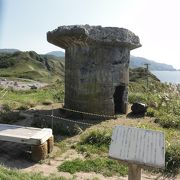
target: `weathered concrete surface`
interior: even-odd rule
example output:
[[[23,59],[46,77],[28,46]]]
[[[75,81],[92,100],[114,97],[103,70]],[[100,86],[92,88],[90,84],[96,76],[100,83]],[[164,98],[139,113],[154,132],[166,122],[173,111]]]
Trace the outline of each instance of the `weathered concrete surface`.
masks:
[[[73,25],[71,26],[61,26],[56,29],[53,31],[47,33],[47,38],[48,42],[49,42],[65,49],[70,47],[71,46],[79,46],[99,44],[124,47],[128,47],[129,50],[134,49],[141,46],[139,39],[139,37],[135,35],[135,34],[128,30],[123,28],[113,27],[107,27],[83,25]]]
[[[42,128],[44,129],[39,128],[27,127],[14,125],[4,124],[0,124],[0,140],[4,141],[8,141],[13,142],[27,144],[34,145],[38,145],[42,144],[50,138],[52,137],[52,129],[46,128]]]
[[[126,29],[114,27],[105,27],[84,25],[86,26],[62,26],[52,31],[47,33],[47,40],[51,43],[63,48],[66,50],[65,57],[65,107],[76,110],[101,114],[112,115],[116,113],[126,113],[127,110],[128,96],[129,68],[130,50],[140,47],[140,42],[138,36]]]

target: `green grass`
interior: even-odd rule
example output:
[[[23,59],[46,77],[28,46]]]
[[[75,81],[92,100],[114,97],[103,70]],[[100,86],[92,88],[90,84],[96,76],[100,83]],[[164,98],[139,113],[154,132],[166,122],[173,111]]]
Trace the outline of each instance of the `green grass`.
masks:
[[[59,166],[58,169],[59,171],[68,172],[72,174],[73,174],[76,172],[91,172],[100,173],[104,175],[105,176],[110,176],[114,175],[123,176],[127,175],[128,170],[127,167],[119,164],[118,161],[113,160],[106,158],[97,158],[95,159],[87,159],[85,160],[77,159],[70,161],[66,161]]]
[[[164,128],[153,122],[141,122],[137,123],[137,122],[133,124],[130,126],[134,126],[140,128],[152,130],[161,131],[165,133],[166,143],[166,156],[165,154],[166,160],[166,167],[164,172],[162,173],[176,175],[178,172],[179,167],[180,169],[180,148],[179,150],[180,144],[180,130],[175,129],[171,128]],[[82,134],[80,140],[75,146],[76,149],[87,157],[107,157],[109,146],[110,143],[112,130],[108,130],[104,128],[99,128],[99,129],[87,131]],[[158,172],[162,172],[160,169]],[[111,127],[108,129],[112,129]]]
[[[180,173],[180,130],[176,130],[171,128],[164,128],[156,126],[155,126],[152,124],[142,124],[138,126],[137,127],[141,128],[154,130],[161,131],[165,133],[166,147],[165,159],[166,165],[164,172],[166,174],[170,175],[175,175],[179,173]]]
[[[147,89],[144,81],[132,82],[130,84],[129,103],[138,102],[142,102],[148,105],[146,116],[153,117],[154,121],[157,125],[153,123],[141,124],[137,127],[162,131],[165,133],[166,145],[166,152],[165,156],[166,162],[166,167],[164,173],[170,175],[175,175],[180,173],[180,101],[179,97],[180,95],[180,91],[173,85],[168,85],[163,83],[150,81],[149,89]]]
[[[134,120],[132,124],[125,124],[125,125],[154,130],[162,131],[165,133],[166,143],[166,168],[163,173],[169,174],[173,175],[178,173],[180,168],[180,148],[179,150],[180,132],[179,128],[180,122],[180,101],[177,95],[177,92],[172,90],[172,87],[166,84],[163,84],[153,80],[151,82],[150,80],[149,91],[146,87],[143,78],[137,82],[135,81],[130,83],[129,101],[131,103],[138,101],[146,103],[149,107],[146,116],[153,117],[152,121],[144,122],[140,122],[144,119],[139,119],[139,122],[135,122]],[[80,135],[80,140],[76,143],[72,142],[72,146],[70,142],[64,141],[55,144],[62,149],[58,156],[65,152],[72,147],[73,148],[79,152],[84,154],[86,159],[84,160],[77,159],[72,161],[66,161],[58,167],[59,171],[64,171],[72,173],[79,172],[79,171],[90,172],[90,171],[100,173],[106,176],[121,175],[125,175],[127,172],[127,168],[118,164],[117,161],[108,159],[107,156],[109,146],[112,132],[112,126],[108,124],[110,122],[107,122],[107,127],[101,126],[101,124],[97,125],[97,127],[88,130],[84,132]],[[5,104],[10,109],[25,109],[34,106],[38,104],[48,104],[56,102],[62,102],[64,98],[64,83],[58,83],[48,87],[36,90],[24,91],[19,92],[17,91],[9,91],[3,100],[0,100],[0,104]],[[4,170],[8,174],[9,170]],[[111,121],[114,127],[114,121]],[[33,175],[38,177],[42,175],[40,175]],[[27,177],[31,176],[28,173]],[[21,177],[25,177],[22,174]],[[91,156],[92,160],[89,159]]]
[[[61,141],[57,142],[56,140],[55,145],[56,146],[61,150],[58,152],[58,154],[59,156],[64,153],[69,149],[70,149],[70,147],[69,143],[68,143],[64,141]]]
[[[5,95],[3,99],[0,100],[0,104],[4,104],[9,106],[12,109],[27,109],[33,107],[38,104],[46,104],[51,102],[52,103],[59,102],[63,102],[64,96],[64,84],[62,83],[56,83],[58,84],[51,85],[37,90],[19,91],[10,91],[10,89],[6,95]]]
[[[177,174],[180,173],[180,142],[175,144],[174,144],[168,147],[166,151],[166,157],[165,155],[166,161],[166,166],[165,173],[168,173],[169,175],[173,174]]]
[[[112,135],[109,131],[103,130],[101,131],[91,131],[87,136],[83,136],[82,139],[81,143],[84,144],[88,144],[95,145],[99,147],[99,146],[106,145],[110,144],[111,140],[111,135]]]
[[[6,168],[2,166],[0,166],[0,179],[3,180],[66,180],[66,178],[62,177],[58,177],[53,175],[49,176],[46,176],[46,177],[39,173],[24,173],[18,170]]]
[[[84,152],[90,154],[97,154],[102,155],[107,153],[111,140],[112,131],[101,129],[103,130],[93,130],[87,133],[82,134],[81,137],[80,141],[75,147],[78,151],[84,153]]]
[[[134,89],[130,88],[129,98],[129,102],[131,103],[136,102],[141,102],[147,104],[149,108],[148,109],[146,115],[151,117],[155,117],[156,121],[155,122],[160,124],[162,127],[167,128],[174,128],[179,129],[180,127],[180,102],[179,95],[180,97],[180,92],[176,90],[173,90],[173,86],[168,85],[164,85],[161,83],[156,83],[156,89],[154,86],[150,86],[150,89],[147,91],[143,91],[143,90],[138,92],[133,90]],[[135,86],[138,86],[137,82]],[[141,86],[141,85],[142,84],[138,85]],[[159,89],[158,91],[156,90]]]

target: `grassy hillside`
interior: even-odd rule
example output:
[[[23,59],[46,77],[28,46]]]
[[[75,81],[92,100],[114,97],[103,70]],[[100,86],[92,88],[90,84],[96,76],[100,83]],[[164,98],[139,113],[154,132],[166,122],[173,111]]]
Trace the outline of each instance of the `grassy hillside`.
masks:
[[[64,60],[51,55],[40,55],[33,51],[25,52],[24,52],[18,51],[20,52],[10,53],[0,53],[0,76],[3,77],[13,77],[30,79],[42,81],[54,81],[54,80],[62,78],[64,75]]]
[[[143,81],[147,79],[147,75],[148,77],[148,78],[150,81],[159,82],[161,81],[153,74],[149,71],[147,72],[145,68],[141,67],[138,68],[130,69],[129,72],[130,82],[136,82]]]
[[[131,103],[138,101],[148,104],[148,110],[145,116],[133,116],[130,112],[126,117],[125,115],[117,116],[117,119],[109,120],[103,122],[88,128],[79,135],[72,137],[67,136],[69,132],[65,132],[67,137],[63,140],[59,140],[55,137],[55,144],[58,151],[54,156],[56,163],[48,164],[48,167],[55,165],[61,176],[65,174],[62,172],[69,172],[78,178],[77,172],[95,173],[103,175],[112,177],[112,179],[118,176],[120,177],[127,174],[127,167],[115,161],[108,158],[109,143],[110,143],[112,132],[112,128],[117,125],[131,126],[145,129],[149,129],[161,131],[165,132],[166,144],[166,153],[165,157],[166,161],[166,166],[165,170],[155,170],[155,172],[161,173],[170,176],[169,179],[177,179],[174,177],[179,173],[180,167],[180,125],[180,102],[179,98],[180,92],[175,86],[161,83],[155,76],[149,73],[149,88],[146,87],[146,74],[143,69],[130,70],[129,101]],[[0,119],[1,123],[11,123],[18,120],[16,119],[12,119],[14,115],[9,116],[12,108],[24,109],[36,106],[38,104],[46,104],[47,108],[49,103],[62,102],[64,97],[64,84],[62,81],[61,83],[57,83],[38,90],[22,91],[10,91],[0,102],[3,106],[4,110],[0,115]],[[26,174],[19,171],[7,169],[3,167],[0,167],[0,179],[29,179],[63,179],[63,177],[55,177],[51,176],[44,177],[38,174]],[[59,129],[57,136],[58,137],[62,135],[64,129]],[[43,118],[42,125],[46,124],[45,120]],[[70,158],[73,151],[74,159]],[[50,111],[53,104],[48,106]],[[53,159],[48,158],[47,163]],[[54,123],[54,128],[55,130],[57,124]],[[156,178],[148,178],[152,180]],[[156,177],[161,175],[157,174]],[[146,173],[148,171],[142,171]]]

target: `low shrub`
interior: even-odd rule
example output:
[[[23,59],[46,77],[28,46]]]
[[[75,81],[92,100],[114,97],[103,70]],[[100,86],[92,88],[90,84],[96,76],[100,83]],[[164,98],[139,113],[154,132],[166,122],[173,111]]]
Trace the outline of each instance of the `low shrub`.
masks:
[[[99,154],[103,154],[108,152],[108,148],[110,144],[111,140],[111,136],[112,132],[107,130],[94,130],[87,133],[81,135],[81,139],[79,143],[76,144],[75,148],[82,153]]]
[[[31,108],[36,106],[36,102],[34,100],[30,100],[25,103]]]
[[[41,103],[44,105],[49,105],[53,104],[53,101],[51,100],[46,100]]]
[[[62,102],[64,97],[64,90],[60,90],[58,91],[53,94],[53,99],[59,102]]]
[[[148,108],[146,114],[146,116],[152,117],[156,117],[155,116],[156,111],[152,108]]]
[[[165,170],[156,170],[152,169],[152,171],[164,173],[167,175],[174,176],[179,173],[180,167],[180,142],[179,135],[180,135],[178,130],[171,128],[164,128],[156,126],[152,125],[154,124],[147,123],[149,124],[142,124],[137,126],[138,128],[149,129],[158,131],[162,131],[165,133],[166,145],[165,162],[166,165]]]
[[[150,92],[140,92],[136,93],[130,92],[129,95],[129,102],[132,103],[137,102],[141,102],[147,104],[149,108],[148,107],[146,115],[150,117],[154,117],[156,118],[155,122],[161,125],[162,127],[167,128],[180,128],[180,101],[176,96],[175,94],[171,93],[159,93],[154,94]]]
[[[3,104],[1,108],[1,112],[9,112],[13,109],[7,104]]]
[[[146,103],[148,101],[148,97],[143,93],[129,93],[129,101],[130,103],[139,102]]]
[[[180,173],[180,143],[176,143],[176,144],[171,145],[167,148],[165,157],[166,163],[165,173],[168,173],[172,175],[172,174],[175,175],[179,173]]]
[[[25,118],[21,116],[20,116],[19,112],[7,111],[9,112],[1,112],[0,115],[0,123],[10,124],[14,122],[20,121],[21,120]]]
[[[111,134],[112,136],[111,132],[103,130],[104,131],[98,130],[94,130],[96,131],[92,131],[88,134],[84,136],[82,136],[81,140],[81,144],[86,144],[100,146],[105,145],[109,146],[109,145],[111,141]]]
[[[18,110],[22,110],[22,111],[30,109],[28,108],[30,107],[26,104],[24,104],[20,105],[17,109]]]
[[[163,113],[165,112],[160,112],[154,117],[156,117],[155,122],[160,124],[162,127],[167,128],[180,128],[180,117],[173,114]]]

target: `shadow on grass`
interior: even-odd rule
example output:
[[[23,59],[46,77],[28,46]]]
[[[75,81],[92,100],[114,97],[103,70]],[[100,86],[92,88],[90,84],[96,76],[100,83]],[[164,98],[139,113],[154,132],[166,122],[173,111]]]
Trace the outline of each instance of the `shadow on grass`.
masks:
[[[17,143],[12,142],[0,141],[0,155],[1,153],[0,160],[0,164],[1,164],[9,168],[23,169],[26,168],[33,166],[35,164],[31,159],[31,147],[28,145]]]
[[[100,123],[103,121],[107,120],[107,119],[103,117],[99,117],[88,114],[82,114],[75,112],[70,112],[63,109],[57,108],[58,109],[48,110],[37,110],[25,111],[25,113],[29,113],[34,115],[33,120],[32,126],[38,127],[41,128],[52,128],[54,134],[59,134],[67,136],[73,136],[79,134],[86,129],[92,126]]]
[[[103,121],[102,117],[100,120],[89,116],[88,118],[81,115],[76,115],[72,113],[68,113],[65,111],[58,108],[55,109],[47,110],[28,110],[20,111],[12,112],[14,111],[9,111],[3,115],[3,119],[0,123],[9,124],[17,124],[21,121],[20,125],[25,126],[29,126],[43,128],[51,128],[53,129],[53,133],[55,136],[55,140],[56,142],[60,142],[68,137],[76,135],[80,133],[84,130],[92,125],[93,125],[97,124]],[[2,164],[7,167],[12,168],[23,169],[34,165],[35,164],[31,159],[31,149],[30,145],[28,145],[17,143],[1,141],[0,144],[0,151],[1,155],[0,160],[0,164]],[[32,121],[32,124],[27,123],[28,120]],[[54,116],[52,119],[52,111]]]
[[[145,114],[144,113],[138,114],[136,114],[132,112],[128,113],[126,117],[132,119],[140,118],[144,118],[145,116]]]

